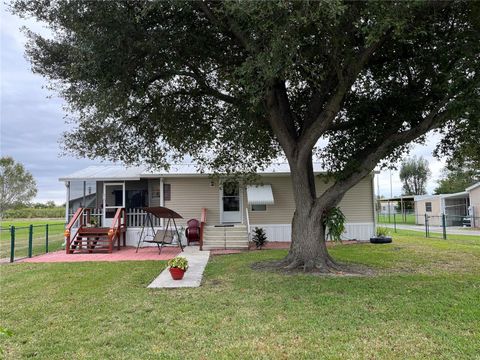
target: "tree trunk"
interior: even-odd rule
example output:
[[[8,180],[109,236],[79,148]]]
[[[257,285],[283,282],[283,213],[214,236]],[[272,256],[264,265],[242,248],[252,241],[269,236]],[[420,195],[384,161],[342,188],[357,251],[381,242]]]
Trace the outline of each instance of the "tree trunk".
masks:
[[[293,187],[293,191],[296,208],[292,222],[292,240],[289,252],[283,263],[289,269],[300,268],[306,271],[314,271],[327,272],[338,271],[340,268],[331,257],[328,253],[326,246],[326,235],[323,223],[323,218],[325,210],[337,204],[339,200],[331,201],[325,201],[316,197],[315,184],[313,170],[311,164],[299,164],[291,165],[291,174]],[[329,196],[328,198],[335,199],[336,197]]]

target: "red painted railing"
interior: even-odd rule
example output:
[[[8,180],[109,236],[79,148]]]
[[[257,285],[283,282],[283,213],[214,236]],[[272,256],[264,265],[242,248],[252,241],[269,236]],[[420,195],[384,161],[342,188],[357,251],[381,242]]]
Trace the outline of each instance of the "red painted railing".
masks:
[[[201,212],[200,229],[200,243],[199,245],[201,251],[203,247],[204,228],[207,220],[207,210],[206,208],[202,208]]]
[[[112,224],[108,232],[109,244],[109,252],[112,252],[115,239],[117,239],[117,244],[119,250],[120,248],[120,242],[123,233],[123,246],[126,246],[126,213],[125,208],[118,208],[114,217],[112,221]]]
[[[90,209],[86,208],[78,208],[75,213],[66,227],[64,233],[66,245],[66,253],[68,254],[72,253],[71,250],[71,243],[76,237],[81,228],[85,225],[85,220],[88,222],[90,221]],[[76,232],[72,238],[71,234],[71,230],[75,225],[79,221],[78,227]],[[84,214],[84,212],[86,216],[86,220]]]

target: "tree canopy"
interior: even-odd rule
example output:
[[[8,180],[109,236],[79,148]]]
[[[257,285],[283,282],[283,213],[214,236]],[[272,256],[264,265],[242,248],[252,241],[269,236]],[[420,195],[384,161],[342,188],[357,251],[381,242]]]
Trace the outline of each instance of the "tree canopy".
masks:
[[[30,172],[26,170],[22,164],[16,163],[12,157],[2,157],[0,160],[0,217],[4,212],[4,211],[20,205],[25,205],[31,201],[37,194],[37,189],[35,180]]]
[[[446,194],[459,192],[463,192],[468,187],[479,181],[480,181],[480,167],[476,169],[470,168],[467,166],[453,166],[451,165],[444,168],[442,178],[438,181],[438,185],[435,189],[435,194]]]
[[[69,103],[77,128],[65,136],[66,148],[82,156],[101,157],[128,162],[148,162],[158,167],[172,157],[179,158],[187,154],[200,162],[227,168],[232,164],[250,166],[267,163],[281,154],[279,150],[293,151],[293,140],[301,140],[303,146],[298,150],[307,154],[314,150],[328,168],[341,175],[358,169],[370,154],[380,149],[374,160],[391,157],[399,148],[430,130],[450,127],[462,132],[459,118],[467,125],[472,117],[478,119],[478,5],[466,2],[408,2],[392,3],[350,2],[210,2],[203,1],[121,2],[15,1],[13,5],[18,14],[31,15],[50,24],[56,35],[52,40],[30,32],[31,41],[28,48],[34,71],[47,76]],[[329,140],[327,147],[315,147],[320,137]]]
[[[426,186],[428,179],[431,175],[431,170],[430,172],[428,161],[422,157],[418,158],[414,156],[414,157],[403,160],[401,166],[399,174],[400,179],[403,184],[403,195],[419,195],[426,194]]]
[[[51,85],[66,99],[75,128],[65,135],[65,148],[81,156],[106,158],[127,163],[147,163],[159,167],[188,156],[201,166],[208,166],[222,173],[256,170],[283,156],[290,165],[296,209],[292,225],[292,247],[289,256],[292,265],[317,266],[316,257],[327,259],[322,220],[326,211],[336,206],[349,189],[371,173],[378,164],[397,159],[412,141],[424,141],[427,132],[447,130],[448,134],[441,151],[456,153],[454,140],[478,121],[480,64],[479,13],[480,3],[464,1],[413,1],[391,2],[333,1],[155,1],[37,1],[17,0],[12,3],[13,11],[22,16],[32,16],[50,25],[55,37],[47,38],[31,32],[27,52],[35,71],[50,79]],[[312,163],[319,160],[330,175],[331,184],[323,194],[316,193]]]

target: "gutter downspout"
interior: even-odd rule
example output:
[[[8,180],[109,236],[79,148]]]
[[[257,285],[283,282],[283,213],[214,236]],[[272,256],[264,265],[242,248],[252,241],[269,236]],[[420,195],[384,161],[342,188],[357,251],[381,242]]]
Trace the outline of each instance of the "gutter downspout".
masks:
[[[374,229],[373,228],[374,233],[370,235],[372,236],[376,236],[377,218],[376,199],[375,192],[375,183],[374,185],[375,179],[375,174],[374,172],[372,176],[371,187],[372,193],[373,213],[373,219]],[[377,185],[379,180],[377,176]],[[377,194],[377,198],[379,195],[380,194]]]
[[[160,179],[160,206],[164,207],[165,206],[164,193],[164,179],[162,176]],[[164,220],[163,217],[160,221],[162,222],[160,224],[162,229],[163,229],[165,224],[164,225]]]

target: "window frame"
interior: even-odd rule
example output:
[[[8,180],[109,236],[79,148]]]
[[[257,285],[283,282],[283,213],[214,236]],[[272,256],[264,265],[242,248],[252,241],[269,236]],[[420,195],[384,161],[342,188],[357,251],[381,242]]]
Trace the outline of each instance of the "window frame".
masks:
[[[432,212],[432,202],[425,202],[425,212]]]
[[[255,212],[266,212],[267,210],[267,205],[265,204],[250,204],[250,211]],[[256,209],[255,211],[254,206],[262,206],[265,208],[261,209]]]

